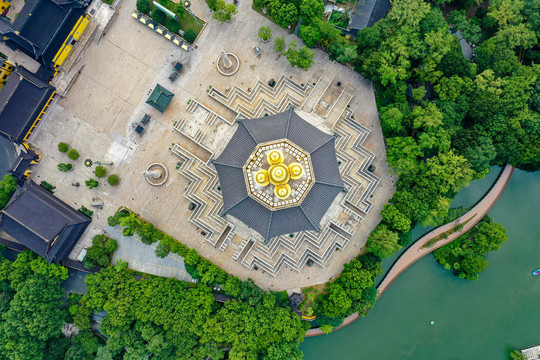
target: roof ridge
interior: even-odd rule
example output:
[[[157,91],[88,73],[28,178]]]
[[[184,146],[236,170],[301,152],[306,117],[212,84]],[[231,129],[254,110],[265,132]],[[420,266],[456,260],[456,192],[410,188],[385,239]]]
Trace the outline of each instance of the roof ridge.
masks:
[[[335,139],[335,137],[331,135],[328,135],[331,137],[325,141],[318,146],[309,153],[310,154],[311,154],[319,149],[323,146],[330,142],[331,141],[333,140],[331,139]]]
[[[238,205],[242,202],[247,198],[249,198],[249,196],[247,193],[245,196],[231,206],[227,209],[223,211],[222,212],[221,216],[225,215],[232,209]]]
[[[287,125],[286,129],[285,138],[288,138],[290,126],[292,114],[294,111],[295,110],[291,107],[289,110],[289,116],[287,121]]]
[[[252,138],[255,142],[257,145],[259,142],[252,133],[250,129],[244,124],[244,119],[239,119],[238,123],[243,125],[242,126],[246,129],[248,133]]]
[[[272,225],[273,218],[274,212],[275,211],[271,211],[271,214],[269,220],[267,231],[265,238],[265,245],[269,239],[270,241],[270,232]]]
[[[319,226],[317,225],[315,225],[313,221],[305,211],[302,206],[301,204],[299,207],[302,212],[304,215],[308,220],[313,227],[315,231],[319,229]]]
[[[221,162],[217,162],[216,160],[218,159],[214,159],[210,162],[214,165],[215,168],[215,165],[230,167],[232,168],[243,169],[243,167],[238,165],[234,165],[228,164]]]
[[[315,183],[316,184],[318,183],[319,184],[335,187],[342,188],[340,189],[345,189],[345,186],[343,185],[334,184],[321,181],[316,180]]]

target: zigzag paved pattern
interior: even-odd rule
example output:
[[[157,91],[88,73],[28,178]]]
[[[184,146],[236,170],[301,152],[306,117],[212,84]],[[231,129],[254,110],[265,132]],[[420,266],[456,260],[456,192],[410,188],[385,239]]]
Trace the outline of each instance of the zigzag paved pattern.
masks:
[[[344,102],[332,115],[337,119],[333,129],[338,136],[336,142],[336,153],[340,163],[340,170],[348,192],[339,196],[330,210],[334,215],[343,214],[322,220],[321,232],[307,231],[297,233],[292,237],[285,235],[275,238],[267,244],[258,240],[256,235],[243,237],[241,243],[237,245],[232,258],[239,261],[248,268],[259,267],[275,277],[285,265],[300,272],[309,259],[321,266],[326,266],[335,250],[344,250],[361,222],[373,206],[369,200],[380,181],[377,177],[367,170],[376,155],[362,146],[371,131],[354,120],[353,113]],[[214,167],[208,162],[198,157],[177,143],[171,151],[181,159],[179,173],[190,181],[184,195],[187,199],[197,205],[189,220],[193,224],[203,230],[209,243],[224,252],[232,242],[232,238],[236,235],[234,218],[225,219],[219,215],[223,203],[221,194],[218,190],[218,178]],[[209,91],[208,95],[240,116],[251,118],[262,117],[265,113],[272,114],[282,112],[292,105],[299,108],[308,100],[311,93],[320,95],[321,91],[317,87],[322,78],[330,78],[324,73],[314,87],[310,84],[301,86],[283,75],[273,88],[258,80],[252,90],[247,92],[234,85],[227,96],[213,88]],[[204,123],[214,127],[218,118],[229,125],[233,124],[192,99],[187,108],[188,112],[194,114],[201,108],[208,113],[204,119]],[[203,144],[206,134],[198,129],[192,129],[189,135],[185,130],[186,121],[180,119],[175,126],[176,130],[186,136],[213,155]],[[327,87],[327,81],[323,81],[321,86]]]

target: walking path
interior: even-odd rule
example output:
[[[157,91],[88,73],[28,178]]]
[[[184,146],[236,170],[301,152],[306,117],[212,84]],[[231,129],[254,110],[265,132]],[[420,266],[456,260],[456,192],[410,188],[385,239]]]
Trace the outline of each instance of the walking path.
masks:
[[[401,255],[388,272],[378,287],[378,299],[392,282],[404,271],[411,265],[424,256],[456,239],[468,231],[478,223],[490,210],[502,193],[508,182],[513,172],[514,167],[510,165],[506,165],[496,182],[482,200],[475,205],[471,210],[453,222],[446,224],[435,229],[422,237],[413,244]],[[446,238],[439,241],[430,247],[422,248],[427,242],[447,231],[452,230],[457,224],[464,224],[463,230],[452,233]],[[346,326],[353,322],[359,318],[358,314],[354,313],[346,318],[341,326],[335,329],[334,331]],[[323,335],[323,332],[318,328],[308,330],[306,334],[307,337]]]

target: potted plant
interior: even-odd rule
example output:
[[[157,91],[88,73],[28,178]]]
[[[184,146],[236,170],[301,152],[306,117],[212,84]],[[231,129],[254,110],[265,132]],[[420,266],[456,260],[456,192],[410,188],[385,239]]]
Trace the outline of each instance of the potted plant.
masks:
[[[258,34],[258,35],[262,40],[262,41],[266,43],[267,42],[271,39],[272,35],[272,29],[268,26],[263,26],[259,29]]]

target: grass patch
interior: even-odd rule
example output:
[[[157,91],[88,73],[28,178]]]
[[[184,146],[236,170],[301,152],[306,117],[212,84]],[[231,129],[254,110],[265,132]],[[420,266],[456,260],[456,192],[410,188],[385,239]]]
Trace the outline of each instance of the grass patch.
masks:
[[[202,30],[206,22],[198,17],[196,18],[200,25],[197,25],[197,23],[191,14],[186,10],[183,17],[177,14],[178,20],[179,25],[180,23],[180,29],[185,32],[189,29],[195,32],[197,36]],[[178,5],[169,0],[164,6],[168,9],[174,13],[176,13],[176,8]],[[149,1],[150,8],[150,12],[156,8],[153,3]],[[167,21],[172,18],[167,15],[167,19],[164,24],[160,25],[166,26]],[[163,1],[159,3],[163,3]]]

